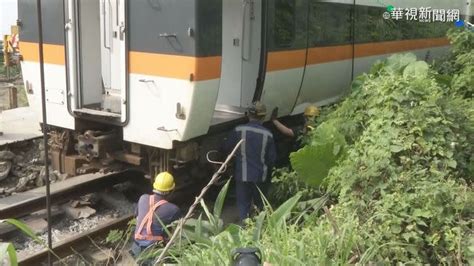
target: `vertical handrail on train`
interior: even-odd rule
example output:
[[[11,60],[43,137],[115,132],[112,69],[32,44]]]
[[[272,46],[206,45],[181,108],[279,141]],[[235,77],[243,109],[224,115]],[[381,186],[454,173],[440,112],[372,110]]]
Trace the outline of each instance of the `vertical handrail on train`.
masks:
[[[52,251],[51,219],[50,184],[49,176],[48,147],[48,132],[47,123],[46,100],[46,94],[44,76],[44,65],[43,42],[42,13],[41,8],[41,0],[37,0],[36,4],[37,4],[38,33],[39,51],[40,80],[41,92],[42,115],[43,123],[42,129],[43,131],[44,153],[45,178],[46,192],[47,225],[48,247]],[[51,256],[51,252],[48,252],[48,265],[52,265]]]
[[[109,43],[110,39],[110,30],[111,29],[107,30],[110,24],[110,13],[111,5],[110,0],[107,0],[108,5],[107,3],[106,5],[106,0],[102,0],[102,6],[103,20],[102,18],[103,24],[103,40],[104,44],[103,45],[105,49],[110,49],[111,48]],[[107,21],[107,18],[109,18],[109,21]],[[108,10],[109,12],[106,11]],[[109,15],[106,14],[108,13]]]
[[[262,1],[261,16],[261,44],[259,66],[259,72],[257,80],[256,88],[254,94],[252,102],[260,100],[263,90],[265,79],[266,73],[267,59],[268,47],[267,43],[268,21],[268,1]]]
[[[71,20],[70,22],[69,19],[69,4],[68,0],[63,0],[63,21],[65,26],[64,27],[64,44],[65,50],[64,48],[65,67],[66,89],[66,105],[68,113],[72,116],[74,116],[74,114],[71,107],[70,99],[73,95],[71,91],[70,90],[70,80],[71,78],[69,72],[69,64],[68,37],[68,32],[72,26]]]
[[[250,56],[246,56],[244,46],[245,48],[245,28],[246,16],[247,6],[249,5],[249,1],[251,0],[244,0],[244,2],[242,8],[242,26],[241,49],[241,55],[243,60],[248,61]],[[249,33],[250,31],[250,21],[249,23]],[[246,50],[250,51],[250,47]]]

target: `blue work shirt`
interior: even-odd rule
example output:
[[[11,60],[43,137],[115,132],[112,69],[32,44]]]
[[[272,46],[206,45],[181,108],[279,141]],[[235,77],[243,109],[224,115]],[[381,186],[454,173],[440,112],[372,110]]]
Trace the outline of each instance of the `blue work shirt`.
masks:
[[[236,144],[242,139],[245,140],[235,154],[235,166],[234,177],[237,181],[248,182],[264,182],[271,177],[271,170],[275,163],[276,157],[275,145],[272,133],[266,128],[256,121],[251,121],[244,125],[237,126],[229,135],[224,144],[224,150],[226,153],[230,153]]]
[[[167,202],[156,209],[152,224],[152,232],[154,236],[160,236],[167,237],[166,232],[162,228],[161,224],[156,217],[159,217],[161,221],[165,226],[180,218],[181,216],[181,212],[179,208],[174,203]],[[158,194],[148,195],[150,194],[145,194],[140,197],[138,202],[137,211],[137,217],[136,222],[135,233],[137,233],[139,227],[143,219],[149,211],[149,197],[154,195],[155,199],[155,203],[157,203],[164,198]],[[141,247],[146,247],[152,244],[157,241],[147,240],[141,240],[135,239],[135,242]],[[146,235],[146,225],[142,231],[142,235]]]

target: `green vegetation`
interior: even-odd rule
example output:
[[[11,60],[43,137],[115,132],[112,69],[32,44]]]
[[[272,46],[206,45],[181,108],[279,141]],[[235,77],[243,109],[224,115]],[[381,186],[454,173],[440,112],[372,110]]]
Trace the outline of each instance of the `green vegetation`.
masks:
[[[10,67],[10,80],[7,79],[7,72],[6,68],[3,63],[4,62],[0,62],[0,82],[4,81],[7,82],[15,82],[15,80],[21,79],[21,69],[20,65],[18,65]],[[25,89],[23,83],[20,84],[22,85],[14,85],[17,89],[17,95],[18,107],[23,107],[28,106],[28,101]]]
[[[12,225],[19,229],[22,233],[30,238],[35,242],[43,246],[48,249],[49,249],[46,243],[39,238],[33,231],[30,227],[21,221],[16,219],[6,219],[0,220],[0,224],[3,223],[7,223]],[[17,256],[16,251],[13,244],[0,242],[0,265],[7,265],[6,259],[8,259],[9,265],[14,265],[12,266],[18,265]],[[54,251],[50,250],[51,254],[56,257],[58,261],[64,264],[61,259]]]
[[[11,243],[6,243],[0,242],[0,263],[4,265],[8,265],[6,264],[12,265],[16,265],[18,264],[17,260],[16,251],[14,247]]]
[[[11,66],[10,69],[10,77],[13,78],[17,77],[20,75],[21,71],[21,67],[18,65],[14,66]],[[7,76],[7,70],[5,66],[2,61],[1,63],[0,61],[0,79],[5,79]]]
[[[452,55],[445,62],[431,67],[411,54],[395,55],[374,65],[370,72],[359,77],[354,81],[351,92],[344,101],[326,111],[319,120],[319,125],[304,142],[308,144],[290,157],[294,172],[283,169],[274,174],[274,187],[269,200],[282,204],[275,211],[269,206],[244,228],[231,225],[221,232],[207,235],[206,241],[189,240],[176,246],[171,255],[178,263],[185,265],[211,264],[227,264],[233,247],[254,246],[261,248],[265,260],[276,265],[380,264],[408,263],[449,264],[472,264],[474,257],[474,246],[472,229],[474,198],[472,187],[473,175],[474,111],[472,97],[474,70],[474,32],[452,30],[448,35],[453,44]],[[321,187],[328,193],[322,197]],[[330,208],[324,207],[330,202],[334,203]]]

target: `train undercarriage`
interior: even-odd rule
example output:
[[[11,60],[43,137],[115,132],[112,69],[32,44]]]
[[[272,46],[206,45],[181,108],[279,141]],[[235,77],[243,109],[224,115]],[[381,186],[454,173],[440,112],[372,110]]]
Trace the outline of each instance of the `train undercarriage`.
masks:
[[[219,161],[223,155],[217,152],[228,131],[214,133],[184,142],[176,142],[173,149],[169,150],[123,141],[121,128],[88,121],[85,121],[79,130],[71,130],[55,127],[49,127],[49,138],[51,165],[54,170],[72,176],[100,171],[110,171],[128,169],[135,169],[143,172],[147,178],[153,177],[158,173],[164,171],[171,171],[177,178],[179,183],[204,180],[210,177],[215,167],[207,160]]]

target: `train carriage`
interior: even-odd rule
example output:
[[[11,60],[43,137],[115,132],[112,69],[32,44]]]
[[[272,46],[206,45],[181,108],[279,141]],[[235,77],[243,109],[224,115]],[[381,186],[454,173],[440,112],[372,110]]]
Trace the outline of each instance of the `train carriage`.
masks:
[[[278,106],[282,117],[300,114],[308,104],[326,105],[337,101],[349,87],[353,77],[367,70],[372,63],[394,53],[410,51],[425,59],[432,59],[444,53],[448,45],[445,34],[448,27],[453,27],[455,23],[427,23],[383,18],[387,7],[375,0],[340,0],[334,1],[296,0],[44,0],[42,4],[47,123],[59,132],[67,132],[75,145],[62,146],[56,165],[68,164],[68,157],[78,153],[90,160],[101,159],[108,154],[116,154],[116,158],[153,170],[152,164],[161,169],[168,168],[171,160],[175,165],[197,160],[219,141],[219,136],[232,126],[243,121],[244,111],[254,100],[262,100],[269,109]],[[20,49],[23,59],[21,66],[30,104],[40,112],[41,107],[38,44],[39,40],[36,1],[19,0]],[[401,0],[390,2],[395,7],[407,8],[429,7],[433,9],[460,10],[460,17],[469,15],[470,7],[463,1],[417,1]]]

